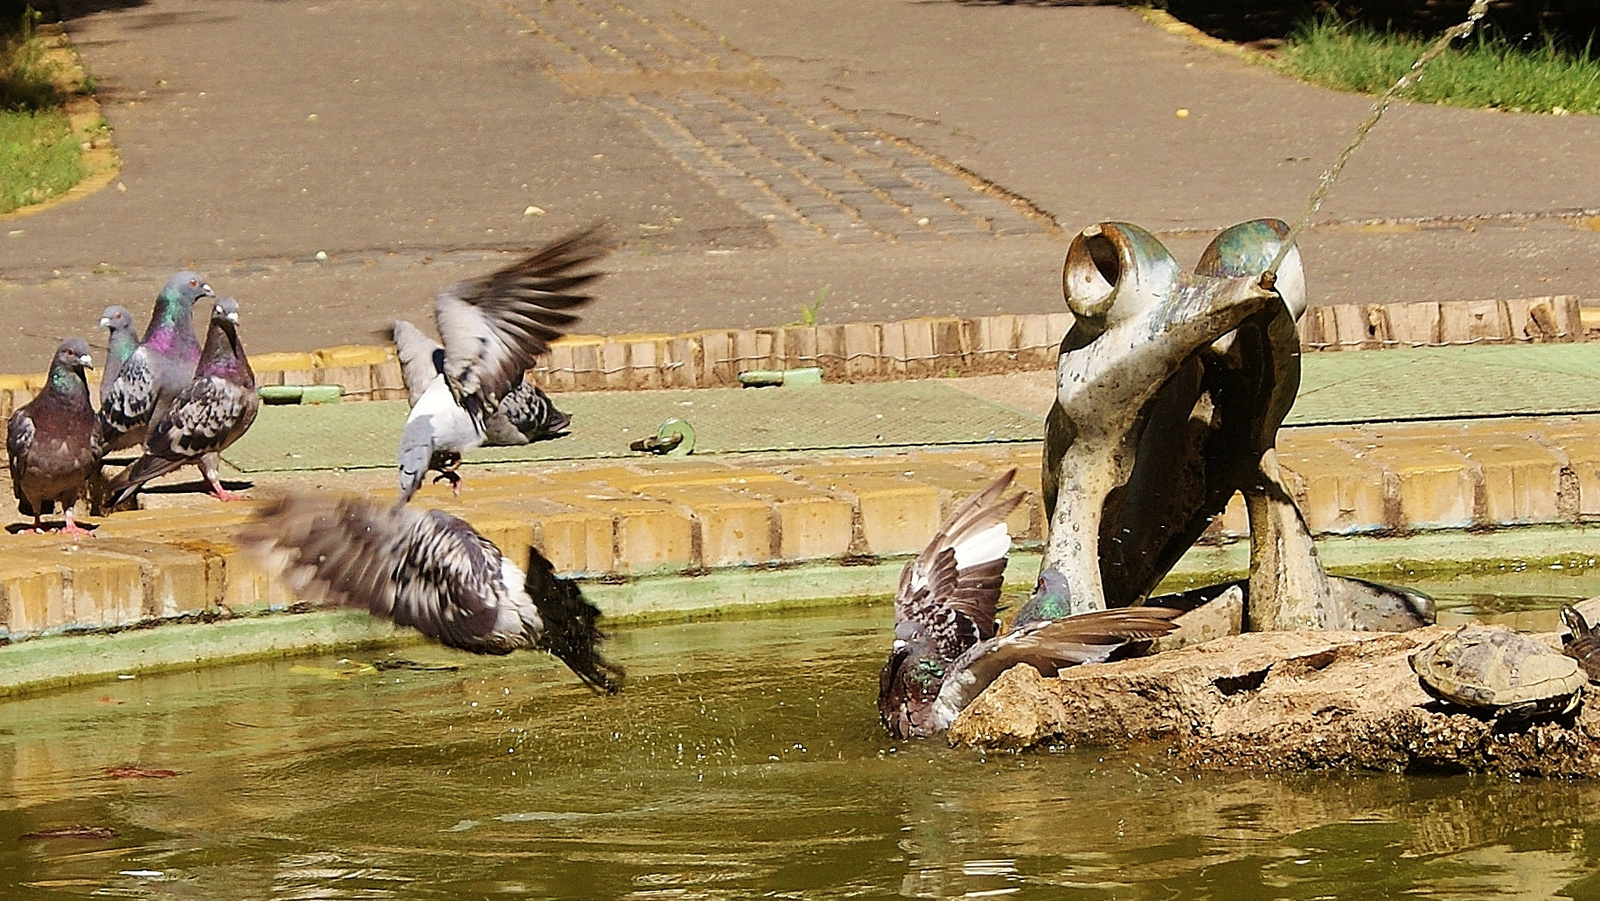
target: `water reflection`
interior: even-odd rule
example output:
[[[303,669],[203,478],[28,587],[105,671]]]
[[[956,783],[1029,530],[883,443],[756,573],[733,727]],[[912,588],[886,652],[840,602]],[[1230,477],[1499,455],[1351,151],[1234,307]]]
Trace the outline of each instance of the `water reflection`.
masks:
[[[633,680],[617,698],[594,697],[544,660],[469,660],[424,646],[399,655],[463,663],[461,672],[339,673],[337,659],[289,661],[122,682],[0,704],[0,897],[270,898],[274,899],[526,897],[583,898],[913,897],[1124,898],[1315,898],[1418,894],[1468,898],[1593,892],[1598,794],[1589,784],[1334,774],[1262,777],[1175,771],[1158,755],[1074,751],[990,757],[923,742],[890,743],[878,729],[873,701],[889,616],[883,607],[742,622],[720,622],[625,630],[616,640]],[[116,829],[112,839],[23,838],[27,833],[73,824]],[[109,769],[177,770],[172,778],[114,778]]]

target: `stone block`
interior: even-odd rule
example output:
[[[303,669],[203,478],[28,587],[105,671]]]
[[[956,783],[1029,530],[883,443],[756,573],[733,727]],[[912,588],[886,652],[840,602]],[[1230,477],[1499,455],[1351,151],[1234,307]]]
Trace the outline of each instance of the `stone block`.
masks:
[[[550,356],[551,378],[562,390],[601,390],[606,387],[600,352],[605,339],[599,336],[587,335],[567,335],[552,343]]]
[[[724,330],[708,330],[696,333],[702,350],[701,369],[698,380],[700,387],[730,387],[738,385],[737,374],[739,370],[732,333]]]
[[[1479,474],[1476,466],[1454,450],[1441,446],[1436,438],[1425,435],[1389,435],[1372,439],[1371,456],[1397,481],[1398,528],[1464,528],[1473,525]]]
[[[1513,333],[1508,306],[1504,301],[1495,300],[1459,301],[1441,305],[1441,341],[1448,344],[1489,343],[1507,343],[1511,338]]]
[[[53,625],[72,623],[90,626],[117,626],[138,622],[144,615],[144,574],[139,561],[124,556],[102,553],[81,547],[73,547],[61,562],[63,595],[62,602],[62,619]]]
[[[782,329],[781,348],[783,368],[800,368],[818,366],[817,349],[817,326],[787,326]]]
[[[842,556],[850,551],[854,510],[853,501],[785,479],[750,482],[738,486],[739,493],[769,505],[777,537],[776,557],[790,561]]]
[[[629,345],[626,341],[608,340],[598,346],[598,364],[602,374],[603,386],[608,389],[617,390],[626,390],[632,388],[629,355]]]
[[[666,343],[665,352],[665,369],[664,386],[675,388],[692,388],[700,385],[700,377],[703,367],[703,346],[698,336],[676,336]]]
[[[880,323],[880,340],[881,354],[879,362],[879,372],[885,376],[902,379],[908,375],[911,365],[913,355],[907,343],[906,323],[898,321]]]
[[[406,399],[408,395],[405,387],[400,363],[395,359],[369,366],[368,380],[370,389],[367,399],[376,400],[391,400]]]
[[[687,568],[693,566],[693,529],[688,514],[669,502],[639,497],[620,491],[607,491],[597,484],[586,488],[556,489],[546,493],[546,499],[580,510],[611,515],[613,523],[614,571],[633,574]]]
[[[1007,371],[1015,366],[1015,316],[1010,314],[998,314],[969,320],[964,329],[965,337],[964,342],[970,349],[970,371],[977,374]]]
[[[1020,367],[1027,369],[1047,368],[1055,364],[1062,335],[1055,333],[1055,323],[1052,319],[1052,314],[1021,314],[1016,317],[1016,358]]]
[[[820,325],[815,328],[815,343],[816,365],[823,369],[825,381],[846,381],[848,377],[845,334],[845,325]]]
[[[844,374],[848,379],[875,379],[880,371],[883,351],[881,322],[851,323],[843,325],[843,353],[845,361]]]
[[[1570,468],[1577,480],[1578,498],[1577,511],[1579,515],[1588,518],[1600,517],[1600,435],[1585,431],[1573,433],[1547,431],[1545,435],[1546,440],[1557,446],[1565,453]]]
[[[63,624],[66,594],[62,568],[53,561],[35,556],[21,556],[8,552],[0,555],[0,621],[12,636],[32,635]]]
[[[698,566],[711,567],[764,563],[777,558],[772,539],[773,526],[768,505],[758,500],[713,486],[661,486],[651,490],[650,496],[675,503],[689,513],[698,531]]]
[[[311,371],[315,369],[315,362],[311,353],[279,352],[250,354],[250,362],[259,384],[283,384],[296,385],[313,384]]]
[[[311,356],[315,367],[346,367],[375,365],[398,359],[394,348],[372,345],[341,345],[332,347],[313,350]]]
[[[319,367],[311,371],[311,384],[324,385],[338,385],[342,387],[344,395],[361,398],[367,398],[372,389],[371,376],[371,367],[367,365]]]
[[[142,585],[142,616],[150,618],[168,618],[184,614],[216,609],[224,597],[226,579],[222,560],[180,546],[127,538],[97,537],[94,550],[98,553],[119,556],[137,561],[141,567]]]
[[[905,478],[844,471],[828,475],[813,472],[804,477],[804,483],[847,499],[854,503],[862,546],[850,548],[853,552],[886,555],[913,553],[921,550],[936,531],[941,521],[941,492],[936,487],[917,483]]]
[[[664,335],[640,335],[631,337],[628,341],[628,361],[630,372],[629,384],[634,389],[658,389],[667,386],[665,367],[667,360],[666,347],[671,338]]]
[[[1539,343],[1582,341],[1584,332],[1580,300],[1577,294],[1513,299],[1506,301],[1514,338]]]
[[[1364,453],[1332,440],[1331,435],[1323,430],[1296,430],[1281,433],[1278,454],[1280,465],[1313,534],[1346,534],[1386,529],[1383,468],[1364,457]]]
[[[613,517],[591,511],[570,509],[566,512],[544,515],[535,520],[536,543],[558,572],[603,574],[615,571],[615,562],[613,558]]]
[[[1389,305],[1388,314],[1393,338],[1399,346],[1431,346],[1441,344],[1441,305],[1437,302],[1408,302]]]
[[[1463,442],[1462,452],[1470,459],[1478,463],[1482,470],[1485,513],[1489,525],[1504,525],[1553,522],[1560,520],[1558,501],[1562,463],[1557,455],[1530,439],[1512,440],[1500,440]]]

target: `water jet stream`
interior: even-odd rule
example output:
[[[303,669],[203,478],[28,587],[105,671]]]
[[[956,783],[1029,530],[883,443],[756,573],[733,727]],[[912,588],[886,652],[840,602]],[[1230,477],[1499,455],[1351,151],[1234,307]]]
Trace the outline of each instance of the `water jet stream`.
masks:
[[[1311,196],[1306,210],[1292,227],[1261,279],[1262,287],[1270,289],[1275,282],[1278,270],[1290,249],[1296,246],[1298,237],[1331,191],[1333,185],[1349,159],[1382,117],[1398,94],[1418,81],[1427,65],[1444,52],[1453,40],[1469,36],[1488,10],[1489,0],[1474,0],[1469,10],[1467,21],[1450,28],[1427,49],[1401,78],[1378,98],[1366,119],[1357,126],[1355,137],[1321,176],[1318,186]]]

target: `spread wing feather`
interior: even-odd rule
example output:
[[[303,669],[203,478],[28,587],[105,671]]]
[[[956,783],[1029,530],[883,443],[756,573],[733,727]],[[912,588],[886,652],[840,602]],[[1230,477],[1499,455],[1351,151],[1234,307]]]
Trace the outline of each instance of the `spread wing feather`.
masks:
[[[1171,620],[1183,612],[1175,609],[1141,606],[1092,612],[1062,619],[1031,622],[1018,630],[976,644],[953,662],[939,692],[938,710],[945,715],[945,726],[1005,670],[1025,662],[1049,676],[1068,666],[1105,660],[1116,650],[1129,642],[1157,638],[1177,628]]]
[[[904,567],[896,599],[896,621],[918,624],[946,659],[956,658],[972,646],[995,635],[995,616],[1011,540],[1004,521],[1022,501],[1022,494],[1003,497],[1017,473],[1013,468],[958,506],[922,552]]]
[[[298,592],[322,594],[327,600],[343,606],[364,607],[371,613],[417,629],[449,646],[473,652],[503,654],[532,643],[533,636],[498,628],[513,602],[500,552],[465,522],[442,512],[380,506],[359,498],[296,494],[270,501],[243,536],[245,543],[275,562]]]
[[[483,420],[549,345],[579,318],[571,311],[588,303],[593,296],[579,291],[600,277],[598,271],[581,271],[604,255],[605,247],[598,228],[590,228],[558,239],[526,258],[479,279],[458,283],[441,294],[435,304],[436,323],[445,349],[444,374],[457,401],[481,427]]]
[[[429,337],[414,325],[402,320],[395,320],[387,332],[387,336],[395,345],[398,358],[402,368],[402,378],[408,393],[409,405],[414,406],[431,381],[444,372],[445,359],[444,346]]]

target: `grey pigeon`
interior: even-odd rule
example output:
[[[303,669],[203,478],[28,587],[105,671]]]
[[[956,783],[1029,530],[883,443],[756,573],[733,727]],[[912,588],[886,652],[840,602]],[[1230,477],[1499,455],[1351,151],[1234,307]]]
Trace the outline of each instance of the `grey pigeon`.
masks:
[[[958,507],[923,551],[904,568],[896,598],[896,630],[892,653],[880,674],[879,713],[886,730],[895,738],[923,737],[944,731],[962,710],[1006,669],[1027,662],[1049,676],[1070,665],[1102,661],[1128,642],[1156,637],[1172,630],[1176,610],[1140,607],[1115,609],[1062,618],[1056,612],[1066,609],[1065,578],[1047,570],[1032,598],[1004,634],[997,634],[996,612],[1011,540],[1004,520],[1021,503],[1022,495],[1003,498],[1016,473],[1012,469]]]
[[[210,286],[196,273],[185,271],[174,274],[159,293],[150,323],[142,341],[122,363],[115,379],[102,386],[100,415],[103,444],[108,452],[134,446],[143,441],[150,423],[161,415],[177,394],[190,386],[200,354],[200,346],[194,332],[191,307],[201,298],[214,296]]]
[[[575,582],[556,576],[549,561],[530,547],[525,572],[465,521],[440,511],[379,504],[363,498],[301,493],[269,500],[241,536],[242,543],[278,569],[296,590],[345,606],[366,608],[370,613],[416,629],[450,647],[475,653],[503,655],[519,649],[546,650],[562,660],[583,682],[598,690],[617,692],[625,672],[599,654],[604,634],[598,627],[599,611],[585,600]]]
[[[252,371],[237,334],[238,308],[234,298],[222,298],[214,304],[207,336],[191,383],[178,393],[164,413],[150,425],[143,454],[107,485],[111,508],[118,506],[133,496],[144,483],[188,464],[197,464],[214,495],[225,501],[237,498],[222,486],[217,468],[220,453],[242,436],[254,421],[260,404]]]
[[[483,277],[450,286],[435,300],[435,319],[442,341],[442,354],[412,347],[403,352],[411,362],[409,381],[424,385],[403,430],[399,454],[399,505],[407,502],[421,485],[428,470],[436,470],[459,491],[461,454],[484,443],[488,419],[550,342],[579,318],[569,311],[587,304],[593,297],[576,292],[602,275],[586,268],[606,252],[598,228],[589,228],[553,241],[526,258]],[[397,342],[404,330],[396,324]]]
[[[101,371],[100,401],[103,406],[125,362],[137,347],[140,339],[134,327],[131,315],[127,309],[117,304],[106,308],[99,322],[99,327],[108,329],[107,355]]]
[[[485,423],[485,446],[519,446],[566,435],[570,426],[571,416],[559,410],[545,393],[524,377],[500,402],[493,415]],[[445,355],[443,347],[409,322],[397,320],[392,324],[389,334],[397,349],[410,405],[415,406],[433,380],[442,374]]]
[[[37,396],[13,413],[8,422],[7,445],[12,483],[21,513],[33,516],[33,531],[41,530],[41,515],[52,512],[57,502],[64,508],[65,524],[62,531],[72,535],[91,534],[76,524],[72,508],[99,465],[101,454],[98,425],[84,373],[92,365],[87,343],[78,337],[64,340],[55,352],[44,389]]]

